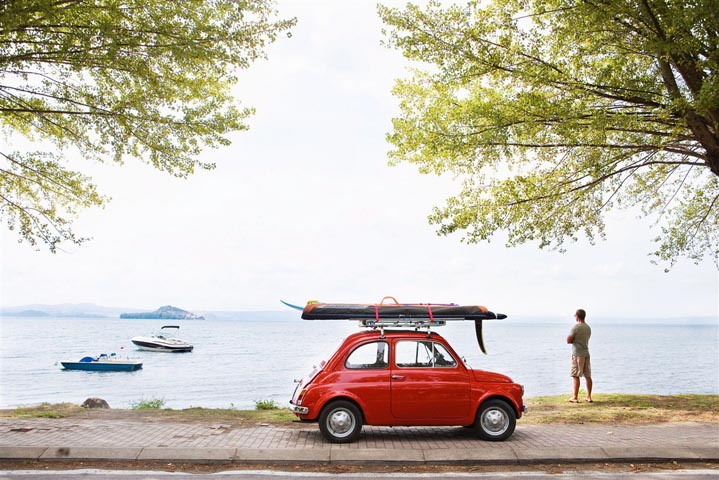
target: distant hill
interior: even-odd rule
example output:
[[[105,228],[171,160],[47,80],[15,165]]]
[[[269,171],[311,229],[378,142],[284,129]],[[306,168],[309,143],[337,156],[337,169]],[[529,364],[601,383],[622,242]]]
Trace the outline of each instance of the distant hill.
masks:
[[[203,316],[208,320],[237,321],[259,321],[263,322],[280,321],[287,321],[300,320],[301,312],[286,309],[286,310],[271,311],[267,310],[259,311],[198,311],[197,313]]]
[[[167,305],[169,306],[163,306],[152,312],[126,313],[121,313],[120,318],[125,319],[171,319],[194,320],[204,320],[205,318],[179,308]]]
[[[52,317],[91,318],[99,318],[116,317],[123,311],[132,311],[132,309],[126,309],[100,306],[89,303],[83,303],[79,304],[59,304],[55,305],[45,304],[34,304],[11,307],[5,307],[0,310],[0,316],[9,317],[24,317],[29,318]]]
[[[19,317],[35,318],[42,317],[47,317],[51,316],[47,312],[38,310],[23,310],[15,312],[12,316]]]
[[[30,304],[14,306],[6,306],[0,307],[0,317],[35,318],[95,318],[99,319],[112,318],[118,318],[122,314],[133,314],[154,315],[156,312],[148,312],[148,309],[125,307],[107,307],[89,303],[80,303],[76,304]],[[207,320],[256,321],[293,320],[299,319],[299,312],[285,308],[278,311],[218,311],[202,310],[193,312],[196,316]],[[157,318],[144,316],[141,318]]]

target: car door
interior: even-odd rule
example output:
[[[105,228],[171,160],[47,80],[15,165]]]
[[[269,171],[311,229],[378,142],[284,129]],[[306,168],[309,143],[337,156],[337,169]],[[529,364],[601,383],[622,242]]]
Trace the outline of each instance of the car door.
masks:
[[[427,425],[449,423],[467,418],[470,407],[470,386],[469,373],[449,352],[441,343],[428,339],[404,339],[395,341],[391,374],[391,411],[394,418],[413,424],[423,424]]]
[[[385,340],[367,342],[354,347],[347,356],[343,366],[328,379],[328,383],[331,383],[332,396],[347,396],[358,402],[368,423],[385,423],[389,417],[387,410],[387,406],[390,401],[390,385],[389,346]]]

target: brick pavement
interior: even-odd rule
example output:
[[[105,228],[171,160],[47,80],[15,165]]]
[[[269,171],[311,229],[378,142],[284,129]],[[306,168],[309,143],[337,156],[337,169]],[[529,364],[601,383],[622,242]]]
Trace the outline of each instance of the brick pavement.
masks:
[[[515,458],[524,456],[547,461],[570,457],[571,452],[583,450],[587,456],[629,458],[624,453],[632,451],[634,456],[643,452],[654,452],[648,458],[666,455],[669,460],[683,451],[686,458],[719,459],[719,424],[699,423],[673,423],[649,425],[519,425],[511,438],[504,442],[488,442],[477,439],[471,430],[457,427],[364,427],[360,440],[352,444],[332,445],[324,440],[315,424],[289,427],[268,426],[238,427],[221,424],[150,422],[86,419],[28,419],[0,418],[0,459],[3,451],[19,447],[57,448],[74,449],[150,449],[168,452],[172,450],[186,452],[192,449],[217,450],[233,450],[229,458],[235,458],[243,452],[292,452],[299,459],[304,451],[312,458],[321,458],[323,452],[355,454],[357,458],[366,458],[378,452],[385,452],[388,459],[416,458],[425,460],[430,456],[471,460],[481,451],[490,458]],[[410,452],[422,452],[415,457]]]
[[[60,419],[0,419],[0,446],[28,446],[61,445],[89,447],[93,446],[158,447],[205,447],[260,448],[321,448],[331,445],[322,438],[316,425],[309,424],[304,428],[282,428],[267,426],[240,428],[219,424],[150,423],[137,422]],[[528,448],[536,447],[575,446],[615,447],[620,446],[683,446],[704,444],[713,439],[715,447],[719,447],[719,424],[670,423],[666,424],[630,426],[582,425],[542,425],[518,426],[513,436],[505,443],[484,442],[476,438],[471,430],[451,427],[418,427],[410,428],[364,427],[363,434],[358,442],[346,445],[336,445],[335,448],[431,449],[454,448],[500,448],[507,444]]]

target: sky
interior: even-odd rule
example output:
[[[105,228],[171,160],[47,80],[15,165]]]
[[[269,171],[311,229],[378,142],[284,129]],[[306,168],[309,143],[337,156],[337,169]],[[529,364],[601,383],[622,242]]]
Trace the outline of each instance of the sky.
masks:
[[[105,209],[84,210],[74,225],[75,233],[93,240],[81,246],[66,245],[56,255],[18,243],[15,233],[0,229],[1,306],[90,302],[104,306],[154,309],[167,304],[193,311],[281,310],[280,298],[300,305],[309,300],[372,304],[391,294],[401,302],[480,304],[509,315],[572,318],[577,307],[586,309],[589,317],[657,318],[719,315],[719,274],[711,260],[696,265],[684,259],[668,272],[649,261],[658,226],[627,211],[614,214],[607,219],[607,239],[593,246],[584,241],[569,245],[566,253],[540,250],[535,243],[506,249],[500,232],[491,243],[464,244],[460,234],[441,238],[426,217],[459,187],[451,179],[421,174],[411,165],[388,166],[386,137],[399,104],[390,92],[395,80],[409,74],[403,56],[380,45],[382,27],[373,1],[289,0],[277,2],[281,16],[299,18],[290,38],[281,37],[267,49],[269,57],[242,73],[234,92],[243,105],[258,110],[249,120],[250,130],[231,135],[232,146],[206,151],[201,159],[218,164],[214,171],[201,171],[187,179],[176,179],[132,159],[121,166],[86,164],[82,168],[112,200]]]

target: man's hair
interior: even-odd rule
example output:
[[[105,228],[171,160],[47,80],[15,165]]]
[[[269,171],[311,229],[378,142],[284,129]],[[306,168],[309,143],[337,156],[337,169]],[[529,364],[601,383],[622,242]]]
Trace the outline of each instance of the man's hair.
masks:
[[[576,310],[576,314],[579,318],[581,320],[585,320],[586,316],[586,314],[585,310],[581,309]]]

